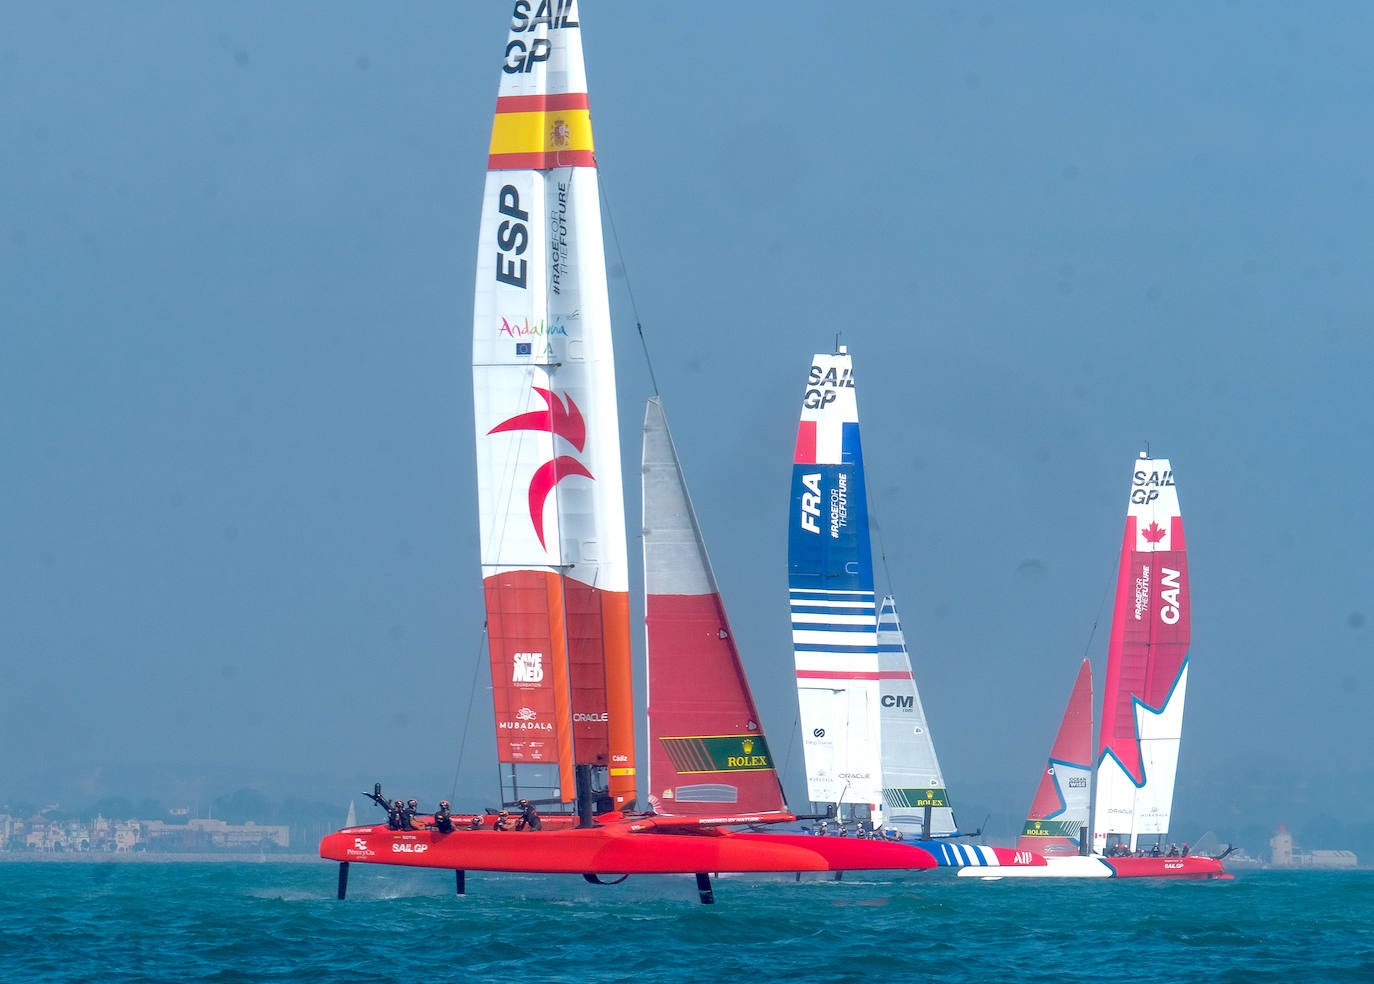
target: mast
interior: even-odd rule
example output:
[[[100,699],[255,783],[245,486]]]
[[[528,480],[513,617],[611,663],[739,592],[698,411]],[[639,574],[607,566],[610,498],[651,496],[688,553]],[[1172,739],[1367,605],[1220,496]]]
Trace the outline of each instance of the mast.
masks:
[[[595,789],[604,806],[629,807],[636,801],[626,539],[612,345],[597,178],[576,0],[540,5],[515,4],[501,70],[480,228],[473,325],[473,369],[481,553],[502,791],[557,803],[571,803]]]

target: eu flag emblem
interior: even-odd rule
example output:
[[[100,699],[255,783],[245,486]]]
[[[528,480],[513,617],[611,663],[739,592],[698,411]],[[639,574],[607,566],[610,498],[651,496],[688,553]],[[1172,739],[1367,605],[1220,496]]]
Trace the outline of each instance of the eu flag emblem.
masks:
[[[516,356],[530,356],[532,351],[531,343],[527,342],[516,343]]]

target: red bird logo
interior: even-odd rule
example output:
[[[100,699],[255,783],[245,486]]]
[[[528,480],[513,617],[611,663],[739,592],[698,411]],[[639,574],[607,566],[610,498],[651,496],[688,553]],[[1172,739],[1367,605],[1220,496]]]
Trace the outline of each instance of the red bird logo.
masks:
[[[1154,520],[1149,527],[1145,528],[1141,533],[1142,537],[1149,543],[1158,543],[1166,536],[1166,530],[1158,525]]]
[[[549,390],[538,387],[532,387],[543,399],[546,409],[519,414],[500,423],[491,429],[488,434],[517,431],[534,431],[564,438],[581,453],[585,443],[585,422],[580,410],[567,394],[567,406]],[[595,480],[593,475],[573,456],[559,455],[537,468],[529,484],[528,501],[532,524],[541,545],[546,549],[543,525],[544,506],[548,496],[561,479],[573,474]]]

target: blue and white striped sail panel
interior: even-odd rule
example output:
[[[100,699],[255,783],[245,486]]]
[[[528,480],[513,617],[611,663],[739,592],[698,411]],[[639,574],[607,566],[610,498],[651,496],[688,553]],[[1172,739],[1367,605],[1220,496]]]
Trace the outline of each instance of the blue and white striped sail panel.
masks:
[[[879,723],[879,676],[876,609],[863,468],[852,367],[849,355],[842,349],[836,355],[816,354],[809,369],[794,454],[789,533],[789,586],[799,702],[810,800],[815,803],[860,804],[879,810],[882,800]]]

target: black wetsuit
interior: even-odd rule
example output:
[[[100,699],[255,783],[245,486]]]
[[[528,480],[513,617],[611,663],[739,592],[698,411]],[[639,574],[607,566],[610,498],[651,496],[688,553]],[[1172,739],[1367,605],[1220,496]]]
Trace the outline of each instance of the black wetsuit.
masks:
[[[539,831],[542,827],[542,821],[537,812],[533,804],[527,804],[520,810],[522,811],[514,829],[518,831],[523,829],[527,826],[532,830]]]
[[[394,830],[410,829],[409,819],[406,813],[404,806],[398,803],[391,806],[388,811],[388,828]]]
[[[446,833],[452,832],[454,829],[450,810],[446,807],[441,806],[434,814],[434,826],[439,832]]]

